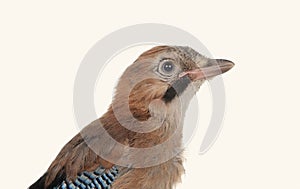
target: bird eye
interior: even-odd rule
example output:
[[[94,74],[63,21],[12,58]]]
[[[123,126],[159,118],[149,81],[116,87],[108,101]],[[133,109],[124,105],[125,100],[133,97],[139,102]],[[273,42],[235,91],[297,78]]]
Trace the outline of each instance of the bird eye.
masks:
[[[175,66],[173,62],[169,60],[165,60],[165,62],[164,60],[160,66],[160,71],[162,74],[166,74],[168,75],[172,73],[173,73],[174,69],[175,71]]]

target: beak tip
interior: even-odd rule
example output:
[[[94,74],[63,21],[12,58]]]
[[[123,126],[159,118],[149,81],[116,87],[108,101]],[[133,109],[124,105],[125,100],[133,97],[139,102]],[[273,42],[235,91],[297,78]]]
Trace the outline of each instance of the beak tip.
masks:
[[[217,60],[217,62],[220,67],[222,71],[222,73],[224,73],[232,69],[235,65],[235,63],[229,60],[222,59],[218,59],[220,60]]]
[[[229,63],[231,67],[230,68],[230,69],[234,67],[235,65],[235,63],[231,62]]]

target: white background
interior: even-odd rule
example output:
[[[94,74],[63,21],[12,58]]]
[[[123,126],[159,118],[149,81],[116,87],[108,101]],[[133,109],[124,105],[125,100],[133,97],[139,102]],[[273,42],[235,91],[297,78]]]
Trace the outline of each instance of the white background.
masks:
[[[178,3],[174,1],[131,1],[0,1],[0,79],[1,171],[1,188],[26,188],[43,174],[62,146],[78,132],[73,115],[72,95],[74,79],[81,60],[94,43],[111,32],[125,26],[141,23],[153,22],[174,25],[195,35],[210,51],[216,58],[226,58],[235,62],[236,66],[223,77],[225,83],[227,103],[223,129],[213,148],[204,155],[198,155],[200,145],[211,110],[211,97],[207,83],[198,94],[200,105],[200,128],[186,152],[186,174],[183,178],[183,183],[177,188],[202,188],[209,189],[230,188],[234,189],[271,188],[300,188],[300,166],[299,75],[299,52],[300,34],[299,19],[300,15],[298,1],[205,1],[185,1]],[[100,96],[95,101],[100,116],[109,103],[112,91],[108,87],[105,94],[100,94],[99,90],[100,82],[95,94]],[[118,74],[107,78],[108,85],[116,82]],[[132,54],[137,56],[141,49],[136,49]],[[131,64],[123,59],[124,64]],[[133,60],[137,57],[129,57]]]

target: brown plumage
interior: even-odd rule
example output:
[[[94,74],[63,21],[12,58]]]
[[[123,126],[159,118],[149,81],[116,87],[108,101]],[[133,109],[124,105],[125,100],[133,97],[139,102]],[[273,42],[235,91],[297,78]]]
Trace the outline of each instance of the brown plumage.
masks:
[[[206,79],[225,72],[233,67],[233,63],[225,60],[215,60],[204,57],[189,47],[169,46],[157,46],[145,52],[131,65],[125,71],[121,77],[117,86],[113,101],[108,110],[102,117],[87,126],[69,142],[65,145],[43,176],[29,188],[52,188],[58,186],[64,180],[73,181],[80,172],[87,171],[94,171],[97,167],[102,166],[107,169],[113,168],[116,158],[119,163],[129,159],[132,160],[129,168],[121,163],[116,165],[121,172],[112,184],[112,189],[130,189],[134,188],[145,189],[170,189],[179,182],[184,170],[182,163],[182,147],[181,143],[183,119],[184,113],[191,98]],[[149,150],[147,154],[139,152],[135,154],[128,148],[150,148],[161,144],[165,144],[160,149]],[[113,144],[104,136],[105,131],[115,140],[129,149]],[[100,155],[105,154],[105,158]]]

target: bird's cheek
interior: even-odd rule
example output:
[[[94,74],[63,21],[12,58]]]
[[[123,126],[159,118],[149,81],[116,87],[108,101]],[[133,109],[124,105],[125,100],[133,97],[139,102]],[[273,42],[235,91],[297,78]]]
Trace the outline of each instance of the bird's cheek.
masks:
[[[162,81],[152,79],[150,80],[145,80],[137,84],[131,91],[129,97],[129,108],[133,116],[137,119],[143,121],[147,120],[151,115],[149,108],[150,104],[157,99],[161,99],[167,89],[168,85],[167,84],[162,82]]]

